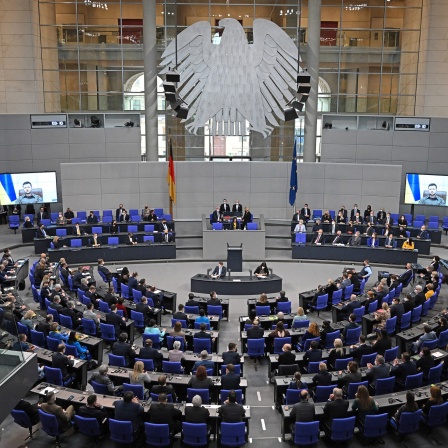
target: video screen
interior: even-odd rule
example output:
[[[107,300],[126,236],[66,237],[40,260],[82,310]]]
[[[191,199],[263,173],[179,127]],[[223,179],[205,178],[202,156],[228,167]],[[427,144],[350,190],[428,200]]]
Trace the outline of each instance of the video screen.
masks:
[[[448,176],[410,173],[406,173],[405,202],[407,204],[438,206],[447,206]]]
[[[25,205],[30,204],[53,203],[58,201],[57,193],[56,172],[37,172],[35,173],[21,173],[9,174],[11,173],[0,174],[0,205]]]

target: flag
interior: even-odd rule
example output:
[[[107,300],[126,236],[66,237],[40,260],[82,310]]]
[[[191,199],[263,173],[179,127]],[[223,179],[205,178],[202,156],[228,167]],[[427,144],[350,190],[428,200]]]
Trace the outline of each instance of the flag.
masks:
[[[0,204],[10,204],[15,202],[17,198],[11,173],[10,174],[0,174]]]
[[[420,200],[421,198],[421,192],[419,178],[419,174],[407,174],[407,183],[409,186],[412,197],[411,202],[416,202]],[[407,189],[406,187],[406,192],[408,192]]]
[[[297,180],[297,159],[296,144],[296,140],[294,143],[294,148],[291,168],[290,185],[289,198],[289,202],[292,207],[295,204],[298,185]]]
[[[175,204],[176,198],[175,173],[172,146],[172,142],[170,138],[169,158],[168,171],[167,178],[167,182],[169,186],[169,194],[170,200]]]

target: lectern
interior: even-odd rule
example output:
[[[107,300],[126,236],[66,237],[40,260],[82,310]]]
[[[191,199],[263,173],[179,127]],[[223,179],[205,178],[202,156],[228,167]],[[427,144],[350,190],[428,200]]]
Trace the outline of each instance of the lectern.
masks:
[[[227,269],[229,269],[233,272],[242,272],[242,251],[243,243],[239,246],[230,246],[227,242]]]

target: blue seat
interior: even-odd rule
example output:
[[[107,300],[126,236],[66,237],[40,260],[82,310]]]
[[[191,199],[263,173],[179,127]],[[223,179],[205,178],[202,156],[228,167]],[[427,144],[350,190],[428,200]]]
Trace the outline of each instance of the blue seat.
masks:
[[[172,444],[169,425],[167,424],[161,424],[147,423],[147,422],[143,425],[145,426],[146,444],[150,446],[163,447],[171,446]]]
[[[34,330],[30,330],[30,335],[31,343],[42,348],[46,348],[45,335],[43,332],[41,332]]]
[[[150,398],[151,398],[153,402],[158,402],[158,398],[159,394],[151,393],[150,394]],[[172,403],[173,403],[173,395],[171,394],[167,394],[167,402]]]
[[[180,350],[183,351],[184,351],[185,347],[185,341],[183,337],[179,336],[173,337],[175,336],[167,336],[167,346],[168,350],[170,350],[174,347],[173,346],[174,341],[179,341],[181,344]]]
[[[422,311],[421,316],[424,317],[428,315],[430,308],[431,303],[430,300],[426,300],[422,305]]]
[[[383,437],[387,432],[388,414],[386,413],[376,415],[366,415],[364,421],[358,423],[361,434],[364,439],[370,439],[375,440]]]
[[[83,332],[86,334],[94,336],[97,334],[97,328],[95,322],[91,319],[82,318],[81,320],[81,324],[83,327]]]
[[[301,349],[301,351],[306,351],[310,349],[310,345],[312,341],[320,342],[320,337],[315,337],[317,338],[310,338],[305,341],[305,343]],[[299,344],[298,348],[302,347]]]
[[[135,328],[143,329],[144,331],[145,326],[144,317],[143,313],[132,310],[131,311],[131,319],[135,321],[134,322]]]
[[[155,207],[154,212],[158,219],[162,219],[163,217],[164,211],[163,213],[163,208],[156,208]]]
[[[54,321],[59,323],[59,314],[56,310],[51,307],[47,306],[47,314],[52,314],[54,318]]]
[[[130,215],[130,222],[136,223],[140,223],[141,222],[141,218],[140,215],[136,214],[132,215]],[[128,228],[129,230],[129,227],[132,227],[130,226],[128,226]],[[132,226],[133,227],[138,227],[136,226]]]
[[[304,244],[306,243],[306,233],[296,233],[295,236],[295,243]]]
[[[18,215],[10,215],[8,218],[9,224],[9,228],[12,230],[14,230],[15,234],[20,225],[20,216]]]
[[[60,324],[64,327],[71,329],[73,329],[73,322],[70,316],[66,316],[61,314],[62,315],[59,315]]]
[[[207,446],[209,441],[208,438],[208,429],[206,423],[196,424],[184,422],[182,424],[182,441],[184,445],[198,447]]]
[[[52,385],[63,386],[65,387],[70,385],[74,379],[73,377],[69,377],[68,379],[64,380],[62,377],[61,369],[44,366],[44,370],[46,381]]]
[[[333,419],[332,424],[331,431],[331,435],[330,437],[332,441],[337,442],[346,442],[352,439],[354,434],[354,430],[356,418],[355,416],[351,417],[338,419]]]
[[[269,305],[265,306],[256,306],[256,315],[259,316],[266,315],[270,315],[271,309]]]
[[[375,395],[383,395],[390,394],[394,391],[395,383],[395,377],[393,376],[389,378],[376,379],[375,391]]]
[[[135,304],[136,302],[136,304],[140,303],[142,296],[143,298],[143,293],[140,291],[132,288],[132,296]]]
[[[215,223],[212,224],[212,229],[215,230],[223,230],[223,224],[219,222]]]
[[[113,325],[101,323],[100,321],[100,326],[101,338],[107,342],[112,343],[116,341],[115,329]]]
[[[428,340],[423,342],[421,348],[427,347],[428,348],[431,350],[435,349],[438,345],[438,339],[433,339],[435,340]]]
[[[400,297],[403,287],[402,283],[401,285],[400,283],[397,287],[396,285],[394,297]]]
[[[334,291],[332,295],[332,302],[331,300],[332,305],[335,305],[341,302],[342,300],[343,293],[343,289],[339,289],[335,291]]]
[[[316,305],[310,305],[310,308],[315,309],[313,310],[317,311],[318,317],[320,312],[320,311],[325,309],[327,308],[328,298],[328,294],[324,294],[319,296],[318,295]]]
[[[143,363],[144,365],[144,370],[147,371],[153,371],[155,370],[154,365],[154,361],[153,359],[149,359],[135,358],[136,363],[137,362],[139,361]]]
[[[385,329],[386,330],[388,335],[394,334],[396,330],[397,320],[397,315],[386,320],[386,324]]]
[[[234,367],[234,373],[238,375],[242,374],[241,373],[241,364],[235,364]],[[221,367],[221,375],[225,375],[226,373],[226,369],[227,365],[222,364]]]
[[[378,300],[373,301],[375,302],[370,303],[368,309],[368,313],[373,313],[377,310],[378,306]]]
[[[442,361],[441,363],[436,366],[432,367],[429,371],[427,380],[424,382],[427,384],[435,384],[440,382],[441,380],[441,376],[443,365]]]
[[[70,242],[70,246],[73,247],[81,247],[82,245],[82,239],[74,238],[76,239],[71,239]]]
[[[147,232],[154,232],[155,228],[156,227],[152,224],[145,224],[144,227],[144,231]]]
[[[333,348],[335,339],[340,338],[341,335],[340,330],[336,330],[327,334],[325,338],[325,348]]]
[[[132,423],[131,421],[121,421],[113,419],[109,419],[110,439],[115,442],[122,444],[129,444],[133,442],[135,437],[139,433],[134,433]]]
[[[360,362],[360,367],[366,367],[368,363],[374,364],[377,354],[376,352],[371,354],[362,355]]]
[[[143,237],[143,241],[144,243],[149,242],[154,243],[155,239],[154,241],[154,236],[152,236],[144,235]]]
[[[439,348],[445,348],[448,344],[448,330],[445,330],[439,334],[439,340],[438,344]]]
[[[190,314],[199,314],[199,306],[187,306],[186,304],[185,309],[185,313]]]
[[[61,236],[66,236],[67,234],[67,229],[56,229],[56,236],[63,237]]]
[[[261,338],[257,339],[247,339],[247,354],[251,357],[255,357],[255,358],[264,356],[265,352],[265,342],[264,338]]]
[[[358,343],[361,333],[362,327],[360,326],[357,328],[348,329],[346,333],[345,341],[345,345],[353,345]]]
[[[172,318],[171,321],[171,325],[173,328],[176,322],[180,322],[182,327],[183,328],[187,328],[187,321],[185,320]]]
[[[448,407],[448,402],[439,405],[435,405],[431,406],[429,412],[427,416],[422,413],[421,420],[427,427],[432,428],[444,425],[447,421]]]
[[[291,312],[291,302],[289,301],[285,301],[287,302],[278,302],[276,306],[277,310],[277,312],[282,312],[286,314],[290,314]]]
[[[107,216],[103,215],[102,220],[103,224],[111,224],[113,221],[113,217],[111,216]]]
[[[143,385],[139,384],[135,384],[123,383],[123,391],[125,392],[129,391],[133,392],[136,397],[140,400],[144,400],[144,389]]]
[[[397,358],[398,356],[398,352],[399,346],[396,346],[390,349],[386,350],[385,351],[384,355],[385,361],[386,362],[391,362]]]
[[[284,404],[287,405],[293,405],[299,402],[300,400],[300,395],[303,389],[287,389],[286,391]]]
[[[347,398],[350,399],[354,399],[356,394],[359,387],[360,386],[366,386],[364,387],[368,388],[368,381],[365,381],[361,382],[357,382],[349,383],[347,393]]]
[[[134,233],[138,232],[138,226],[134,225],[128,225],[128,232],[130,232]],[[134,220],[133,222],[135,222]]]
[[[258,224],[253,222],[248,222],[246,226],[246,229],[249,230],[258,230]]]
[[[183,369],[182,370],[181,362],[162,361],[162,371],[165,373],[182,373]]]
[[[410,328],[411,325],[412,311],[408,311],[408,312],[403,314],[401,318],[400,327],[400,331]]]
[[[403,412],[400,417],[399,421],[397,422],[392,418],[389,419],[389,422],[392,428],[401,435],[411,434],[418,431],[422,413],[421,409],[416,410],[418,411],[412,412]]]
[[[118,245],[119,243],[119,237],[108,237],[107,244],[110,245]]]
[[[72,356],[75,358],[79,358],[79,356],[78,351],[76,346],[68,344],[66,344],[66,349],[65,354],[68,356]]]
[[[102,435],[101,428],[97,419],[95,418],[85,418],[75,414],[74,418],[76,423],[78,427],[79,432],[85,435],[93,437],[97,437]]]
[[[197,338],[193,337],[193,352],[195,353],[199,353],[204,350],[206,350],[209,354],[212,353],[212,343],[211,339],[207,339]]]
[[[190,403],[192,402],[192,398],[196,395],[202,396],[201,397],[203,405],[204,404],[209,404],[210,402],[210,394],[209,389],[201,389],[187,388],[187,402]]]
[[[29,336],[29,327],[25,325],[20,323],[21,322],[17,322],[17,329],[19,334],[24,334],[28,336]]]
[[[109,365],[117,367],[126,367],[126,360],[124,356],[114,355],[110,353],[109,354]]]
[[[91,233],[93,234],[97,233],[95,234],[102,234],[103,230],[103,228],[99,226],[92,226],[92,228]]]
[[[11,416],[14,418],[14,422],[20,426],[29,430],[29,434],[31,435],[24,440],[32,439],[32,437],[34,433],[32,429],[33,425],[28,415],[25,411],[21,410],[17,410],[13,409],[11,412]]]
[[[220,439],[219,441],[221,445],[226,446],[239,447],[243,446],[246,442],[245,429],[245,422],[233,423],[226,423],[222,422],[220,428]]]
[[[356,318],[356,323],[361,323],[362,321],[362,317],[365,313],[365,307],[363,306],[360,307],[353,310],[353,314],[355,314]]]
[[[308,374],[312,374],[320,372],[319,371],[319,365],[321,362],[325,362],[326,364],[326,359],[325,361],[321,361],[311,362],[308,363],[308,369],[307,367]]]
[[[121,286],[121,294],[123,298],[128,299],[130,298],[130,290],[128,286],[126,284],[122,283]]]
[[[284,351],[282,349],[285,344],[291,344],[292,338],[290,337],[285,337],[281,338],[274,338],[274,354],[280,354]]]
[[[221,305],[214,306],[212,305],[207,305],[207,315],[211,316],[212,315],[219,316],[219,320],[221,320],[223,317],[223,310]]]
[[[59,424],[56,415],[46,413],[41,408],[38,411],[42,427],[42,430],[50,436],[56,438],[56,445],[60,447],[60,435],[67,431],[71,427],[64,428],[63,430],[59,428]]]
[[[77,218],[83,220],[81,221],[86,221],[87,215],[86,211],[78,211],[77,214]]]
[[[99,310],[103,312],[108,313],[110,312],[109,304],[108,303],[101,300],[100,299],[98,303],[99,305]]]
[[[47,344],[46,344],[48,349],[54,352],[58,351],[57,350],[57,348],[60,342],[59,339],[52,338],[49,336],[46,337]]]
[[[295,422],[294,441],[294,445],[303,446],[314,445],[318,443],[319,439],[320,430],[319,429],[319,421],[315,421],[311,422]]]
[[[353,361],[353,357],[351,357],[349,358],[336,359],[335,361],[334,368],[336,371],[343,370],[347,370],[347,366],[350,361]]]
[[[92,380],[91,383],[95,393],[98,394],[109,395],[110,393],[106,385],[98,383]]]
[[[419,305],[412,310],[412,315],[411,320],[412,324],[420,322],[421,318],[422,309],[422,305]]]
[[[422,385],[423,377],[423,372],[416,374],[407,376],[404,385],[404,389],[407,390],[417,388],[421,386]]]
[[[297,320],[293,321],[293,327],[291,327],[295,329],[298,328],[308,328],[310,323],[310,321],[308,320]]]
[[[329,401],[328,400],[330,395],[333,393],[334,385],[330,385],[328,386],[316,386],[315,393],[315,400],[313,401],[320,403]]]
[[[344,288],[344,291],[343,300],[348,300],[350,298],[353,293],[354,286],[353,284]]]
[[[142,333],[143,345],[147,339],[151,339],[153,342],[153,348],[158,349],[161,347],[160,338],[158,334],[150,334]]]

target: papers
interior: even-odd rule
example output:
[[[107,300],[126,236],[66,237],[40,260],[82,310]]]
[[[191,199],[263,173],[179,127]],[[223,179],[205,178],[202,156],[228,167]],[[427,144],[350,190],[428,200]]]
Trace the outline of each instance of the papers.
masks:
[[[441,352],[438,351],[436,352],[431,353],[432,356],[436,358],[442,357],[446,355],[445,354]]]
[[[45,395],[51,392],[55,393],[55,394],[59,392],[59,390],[55,388],[51,387],[46,387],[40,391],[39,392],[40,395]]]
[[[75,367],[82,362],[82,360],[76,359],[74,361],[73,367]]]
[[[241,279],[233,279],[233,282],[241,282]]]

